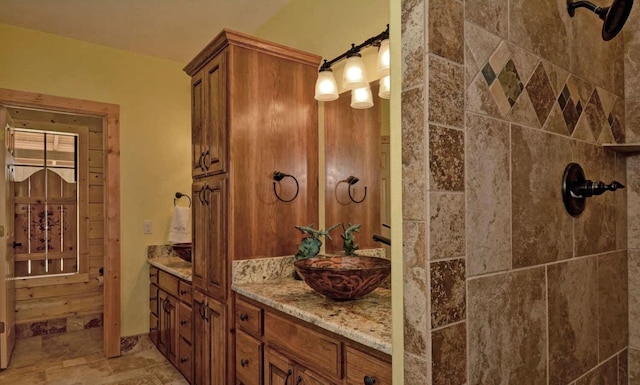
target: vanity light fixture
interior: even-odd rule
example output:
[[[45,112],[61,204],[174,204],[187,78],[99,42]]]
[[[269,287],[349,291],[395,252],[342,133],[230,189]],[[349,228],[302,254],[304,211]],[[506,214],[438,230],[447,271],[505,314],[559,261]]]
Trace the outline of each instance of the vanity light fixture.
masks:
[[[343,74],[342,85],[345,89],[352,90],[352,97],[351,108],[368,108],[373,106],[373,101],[364,63],[361,57],[360,51],[371,46],[379,47],[377,62],[377,73],[383,77],[380,81],[380,89],[379,96],[388,99],[390,95],[390,86],[389,69],[390,63],[389,40],[389,25],[386,29],[378,35],[370,38],[359,45],[352,44],[350,49],[330,61],[324,60],[319,70],[315,91],[315,99],[319,101],[332,101],[338,98],[337,84],[331,69],[332,65],[346,58]]]
[[[390,57],[389,40],[388,38],[381,41],[378,55],[377,60],[377,69],[378,75],[384,77],[389,75],[390,71]]]
[[[380,79],[379,84],[379,91],[378,95],[380,98],[389,99],[390,97],[390,75],[387,75]]]
[[[331,69],[329,68],[320,69],[316,83],[315,90],[315,99],[319,101],[331,101],[335,100],[339,98],[338,89],[336,81]]]
[[[352,90],[351,98],[351,102],[350,106],[355,109],[364,109],[369,108],[373,106],[373,101],[371,87],[367,84],[366,86]]]

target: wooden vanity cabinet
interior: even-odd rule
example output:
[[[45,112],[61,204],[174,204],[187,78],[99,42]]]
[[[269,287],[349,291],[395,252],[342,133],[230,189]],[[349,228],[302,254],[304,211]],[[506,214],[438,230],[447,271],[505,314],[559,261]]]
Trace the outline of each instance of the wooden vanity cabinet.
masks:
[[[236,363],[233,344],[227,349],[226,341],[233,341],[234,312],[230,298],[231,264],[233,260],[292,254],[296,249],[300,235],[294,224],[318,223],[318,110],[314,95],[317,72],[321,57],[243,34],[224,29],[183,69],[191,78],[192,127],[192,187],[194,319],[194,384],[210,385],[233,383]],[[276,183],[276,190],[286,202],[279,200],[274,193],[273,176],[276,171],[292,175]]]
[[[192,322],[193,318],[191,303],[191,284],[172,275],[154,267],[150,267],[150,338],[159,350],[173,365],[177,367],[187,380],[191,381],[193,374],[193,350],[192,346],[193,336]]]
[[[360,345],[349,340],[241,296],[235,295],[236,309],[235,324],[237,329],[235,342],[236,360],[236,385],[250,385],[259,384],[270,385],[387,385],[391,384],[391,356]],[[263,364],[262,372],[251,364],[262,359]]]

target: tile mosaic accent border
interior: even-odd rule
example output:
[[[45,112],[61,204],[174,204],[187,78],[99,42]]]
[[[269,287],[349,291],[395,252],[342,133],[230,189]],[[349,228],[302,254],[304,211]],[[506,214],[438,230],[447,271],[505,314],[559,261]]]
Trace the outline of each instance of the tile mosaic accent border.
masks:
[[[624,99],[609,93],[597,86],[556,67],[552,64],[534,55],[525,56],[517,52],[518,48],[502,41],[482,64],[476,61],[478,68],[475,74],[469,73],[470,67],[465,65],[466,77],[475,80],[469,80],[465,95],[467,110],[472,111],[561,134],[571,137],[596,143],[621,143],[625,142],[624,123]],[[483,50],[470,45],[481,44],[467,36],[468,47],[471,52]],[[561,119],[557,118],[559,110]]]

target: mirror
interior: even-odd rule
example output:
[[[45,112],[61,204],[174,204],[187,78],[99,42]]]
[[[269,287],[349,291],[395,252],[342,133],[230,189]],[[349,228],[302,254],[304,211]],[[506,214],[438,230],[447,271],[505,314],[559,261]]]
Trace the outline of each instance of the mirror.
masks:
[[[338,100],[324,103],[325,157],[326,178],[325,183],[325,223],[327,228],[337,223],[351,224],[363,224],[354,239],[361,249],[380,248],[387,245],[373,240],[374,233],[390,239],[390,230],[381,224],[390,224],[389,171],[389,101],[378,97],[378,81],[373,81],[371,87],[375,106],[367,109],[355,109],[350,107],[351,91],[342,92]],[[338,228],[332,234],[332,240],[326,239],[325,248],[326,253],[338,253],[343,250],[342,229]]]

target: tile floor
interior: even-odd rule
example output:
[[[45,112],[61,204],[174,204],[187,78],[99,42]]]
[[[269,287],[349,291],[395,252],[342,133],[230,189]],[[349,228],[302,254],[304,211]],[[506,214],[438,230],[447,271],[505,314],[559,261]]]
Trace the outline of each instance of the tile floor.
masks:
[[[0,372],[0,385],[188,385],[188,383],[176,369],[149,343],[150,348],[116,358],[106,359],[102,353],[102,327],[51,335],[26,338],[17,341],[16,348],[8,369]]]

